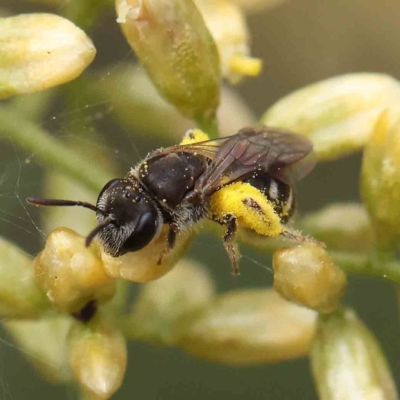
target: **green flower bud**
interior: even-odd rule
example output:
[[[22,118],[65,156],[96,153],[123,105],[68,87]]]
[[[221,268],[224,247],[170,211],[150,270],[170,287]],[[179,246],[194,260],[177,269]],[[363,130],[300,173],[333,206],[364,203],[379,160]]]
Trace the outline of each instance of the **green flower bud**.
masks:
[[[58,310],[70,313],[78,313],[89,301],[103,302],[109,300],[115,293],[116,288],[115,280],[107,275],[101,260],[94,253],[92,249],[85,247],[85,238],[67,228],[59,228],[48,236],[44,250],[35,258],[35,273],[38,281],[46,292],[48,298]]]
[[[218,297],[212,304],[199,312],[188,315],[179,325],[178,330],[178,345],[194,356],[215,362],[232,365],[251,365],[269,362],[276,362],[302,356],[308,353],[314,332],[316,316],[315,312],[286,301],[275,292],[271,290],[245,290],[243,291],[234,291]]]
[[[116,0],[116,5],[119,23],[129,43],[143,64],[160,93],[184,115],[193,119],[204,120],[211,120],[215,118],[215,114],[219,101],[220,76],[218,51],[199,11],[191,0]]]
[[[50,14],[25,14],[0,19],[0,100],[16,94],[33,92],[42,90],[65,83],[78,77],[94,58],[96,51],[91,41],[84,32],[69,21],[59,16]]]
[[[144,340],[154,342],[158,344],[170,345],[174,344],[175,338],[175,332],[177,321],[183,316],[188,313],[197,310],[210,304],[214,296],[214,283],[208,271],[200,264],[187,259],[182,259],[177,265],[169,274],[156,281],[148,283],[142,287],[142,290],[134,305],[132,316],[128,317],[127,324],[127,330],[132,329],[135,337],[140,337]]]
[[[361,193],[370,216],[376,235],[377,244],[383,250],[389,250],[398,247],[398,242],[400,238],[400,209],[399,205],[400,191],[400,114],[399,111],[389,114],[386,112],[382,113],[373,130],[373,132],[365,150],[363,159],[361,179]]]
[[[171,270],[188,249],[191,243],[192,235],[183,233],[179,235],[173,249],[167,254],[163,256],[161,262],[159,262],[161,256],[165,250],[167,241],[168,227],[164,226],[160,235],[141,250],[135,252],[127,253],[119,257],[113,257],[101,251],[101,256],[103,263],[108,275],[117,278],[127,279],[136,282],[146,282],[157,279],[164,275]]]
[[[119,388],[124,377],[127,363],[127,348],[125,339],[121,332],[98,317],[96,317],[87,324],[77,322],[73,325],[68,338],[69,359],[72,370],[76,378],[82,386],[84,390],[91,399],[97,400],[105,400],[110,398]]]
[[[335,313],[319,317],[316,336],[313,343],[311,354],[311,365],[320,400],[398,400],[396,389],[387,363],[378,343],[374,337],[351,310],[340,310]]]
[[[330,248],[345,251],[351,251],[364,252],[372,246],[373,242],[373,235],[371,223],[365,208],[362,204],[354,203],[336,203],[326,206],[320,210],[307,215],[302,219],[301,224],[302,228],[316,238],[327,244]]]
[[[218,48],[221,65],[222,75],[232,83],[237,83],[245,76],[256,76],[261,73],[262,63],[261,59],[255,59],[250,57],[250,37],[244,13],[234,2],[227,0],[218,0],[214,1],[202,0],[195,0],[196,5],[202,14],[206,24],[212,35]]]
[[[0,237],[0,315],[3,319],[4,317],[15,318],[33,318],[37,317],[47,309],[49,308],[50,303],[47,301],[46,296],[37,284],[34,273],[33,260],[15,245]]]
[[[68,356],[66,342],[67,335],[70,328],[72,319],[65,316],[50,316],[52,317],[31,321],[27,320],[15,321],[9,321],[2,323],[6,330],[10,333],[19,349],[35,367],[44,378],[52,382],[65,382],[71,380],[71,373],[68,361]]]
[[[288,129],[307,136],[313,140],[315,149],[320,160],[333,160],[344,156],[361,149],[369,139],[373,126],[382,111],[386,108],[394,106],[400,101],[400,85],[398,81],[387,75],[370,73],[354,73],[328,79],[308,86],[292,93],[280,100],[267,111],[261,121],[267,125]]]
[[[319,245],[312,243],[308,243],[299,246],[277,250],[273,256],[274,280],[274,288],[285,298],[323,313],[329,313],[336,309],[347,285],[347,278],[343,271],[336,267],[333,263],[328,253]]]

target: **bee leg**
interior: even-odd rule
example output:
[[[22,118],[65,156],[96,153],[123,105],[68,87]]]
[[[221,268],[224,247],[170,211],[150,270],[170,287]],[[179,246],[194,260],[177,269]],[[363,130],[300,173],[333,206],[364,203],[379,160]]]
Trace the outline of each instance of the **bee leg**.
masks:
[[[311,237],[302,235],[299,231],[292,229],[286,228],[280,235],[289,240],[297,242],[301,242],[305,243],[306,242],[310,243],[314,243],[321,246],[325,248],[326,244]]]
[[[179,231],[178,224],[175,222],[171,222],[169,225],[169,229],[168,233],[166,246],[161,255],[157,263],[157,265],[161,265],[164,256],[168,255],[169,253],[173,248],[175,244],[177,235]]]
[[[234,275],[240,275],[239,262],[241,257],[239,249],[237,243],[235,242],[235,238],[237,230],[237,218],[231,214],[227,214],[222,222],[227,228],[225,235],[223,237],[223,243],[228,256],[231,262],[233,270],[232,273]]]

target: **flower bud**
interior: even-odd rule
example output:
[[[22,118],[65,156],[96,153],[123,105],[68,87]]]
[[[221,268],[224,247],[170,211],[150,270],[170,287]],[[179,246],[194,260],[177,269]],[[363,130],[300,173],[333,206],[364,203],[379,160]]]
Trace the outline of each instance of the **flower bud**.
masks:
[[[124,377],[127,363],[127,348],[125,339],[121,332],[98,317],[96,317],[87,324],[76,322],[72,328],[68,338],[69,358],[71,367],[76,378],[82,386],[84,390],[91,399],[105,400],[110,398],[120,387]]]
[[[214,119],[219,100],[220,75],[218,51],[201,15],[192,0],[116,0],[116,5],[119,23],[129,43],[134,50],[161,94],[170,102],[184,115],[193,119]]]
[[[400,85],[398,81],[387,75],[370,73],[354,73],[328,79],[318,82],[296,91],[280,100],[268,110],[262,118],[262,122],[268,125],[288,129],[307,136],[313,140],[315,150],[320,160],[332,160],[342,157],[360,149],[366,144],[372,131],[372,127],[380,114],[386,108],[395,105],[400,101]]]
[[[250,37],[247,26],[245,16],[240,8],[234,2],[226,0],[217,0],[211,2],[207,0],[195,0],[195,3],[201,12],[206,24],[216,43],[219,52],[222,75],[232,83],[236,83],[240,81],[243,76],[256,76],[260,74],[262,65],[262,60],[249,57],[250,51]]]
[[[144,340],[166,345],[173,345],[175,338],[175,334],[176,324],[179,319],[186,314],[197,310],[210,304],[214,296],[214,283],[208,271],[201,264],[187,259],[182,259],[168,275],[156,281],[148,283],[142,287],[141,292],[134,305],[132,316],[129,317],[129,323],[132,327],[135,337],[140,337]]]
[[[44,250],[35,258],[35,271],[36,277],[46,292],[49,299],[55,307],[62,311],[70,313],[78,313],[90,301],[101,302],[109,300],[115,294],[115,280],[107,275],[101,260],[94,253],[92,249],[85,247],[85,238],[67,228],[59,228],[48,236]]]
[[[273,256],[274,282],[274,288],[285,298],[323,313],[329,313],[336,309],[347,285],[347,278],[343,271],[334,265],[328,253],[319,245],[312,243],[309,243],[299,246],[277,250]]]
[[[82,30],[66,19],[56,15],[48,14],[23,14],[14,17],[0,18],[0,40],[3,45],[0,48],[0,99],[17,94],[38,91],[62,84],[78,77],[94,58],[96,51],[91,41]]]
[[[400,238],[400,209],[399,205],[400,189],[400,111],[390,113],[384,112],[379,119],[374,127],[373,132],[364,152],[361,177],[361,193],[369,214],[375,231],[377,243],[382,250],[386,249],[388,250],[398,247],[398,242]]]
[[[184,254],[190,245],[191,241],[191,235],[182,233],[178,236],[173,249],[162,257],[161,262],[159,262],[162,255],[166,248],[167,244],[168,227],[164,226],[160,235],[155,239],[139,251],[127,253],[119,257],[113,257],[103,252],[100,254],[108,275],[117,278],[121,278],[137,282],[145,282],[157,279],[164,275],[173,268],[176,263]]]
[[[271,290],[245,290],[243,291],[234,291],[218,297],[212,304],[201,311],[187,316],[178,328],[178,345],[194,356],[216,362],[232,365],[250,365],[268,362],[275,362],[302,356],[308,352],[315,328],[316,313],[284,300],[275,292]]]
[[[311,365],[320,400],[398,400],[395,386],[387,363],[378,343],[374,337],[351,310],[338,310],[337,312],[325,316],[321,315],[318,322],[316,336],[313,342],[311,354]]]
[[[38,286],[34,275],[33,260],[21,250],[13,244],[0,237],[0,317],[19,318],[34,318],[38,316],[50,306],[44,293]]]
[[[21,353],[26,356],[44,378],[52,382],[65,382],[71,380],[71,373],[68,362],[68,358],[66,342],[67,335],[70,328],[72,319],[65,316],[54,316],[38,320],[22,320],[20,321],[12,320],[2,323],[5,328],[11,335]]]
[[[318,211],[305,216],[301,222],[302,228],[316,238],[327,244],[330,248],[345,251],[351,251],[364,252],[373,245],[373,234],[370,220],[365,208],[362,204],[354,203],[336,203],[327,206]]]

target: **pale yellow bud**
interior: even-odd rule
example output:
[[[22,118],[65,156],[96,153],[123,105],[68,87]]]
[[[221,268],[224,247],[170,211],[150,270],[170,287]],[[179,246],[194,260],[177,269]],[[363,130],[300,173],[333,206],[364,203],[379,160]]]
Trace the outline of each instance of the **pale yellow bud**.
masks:
[[[336,309],[347,285],[347,278],[343,271],[334,265],[330,256],[321,246],[313,243],[309,243],[299,246],[277,250],[273,256],[274,280],[274,288],[285,298],[323,313],[328,313]]]
[[[387,363],[378,343],[374,337],[351,310],[340,310],[335,313],[320,317],[318,324],[316,336],[312,346],[311,357],[312,369],[320,400],[398,400],[396,388]]]
[[[161,264],[159,261],[167,245],[168,226],[164,226],[160,235],[142,249],[138,251],[127,253],[119,257],[113,257],[102,252],[101,257],[105,268],[109,276],[116,278],[121,278],[137,282],[145,282],[157,279],[164,275],[173,268],[176,263],[184,254],[188,248],[191,242],[191,235],[182,233],[177,239],[174,248],[167,254],[162,257]]]
[[[84,390],[91,399],[98,400],[105,400],[110,398],[120,387],[125,373],[127,362],[127,350],[125,338],[119,330],[98,317],[96,317],[87,324],[76,322],[72,328],[68,338],[69,357],[72,370],[76,378],[82,386]]]
[[[10,333],[14,340],[20,353],[26,356],[44,378],[50,381],[61,381],[63,382],[71,380],[71,372],[69,367],[66,340],[68,332],[70,329],[72,319],[65,316],[53,316],[48,318],[32,321],[23,320],[19,321],[8,321],[3,323],[6,330]]]
[[[324,80],[295,91],[280,100],[268,110],[261,120],[267,125],[288,129],[307,136],[313,140],[315,150],[320,160],[331,160],[336,159],[361,149],[367,142],[371,134],[373,126],[380,114],[386,108],[396,106],[400,100],[400,83],[391,77],[383,74],[365,73],[354,73]]]
[[[178,344],[194,356],[216,362],[233,365],[249,365],[270,362],[276,362],[302,356],[308,353],[315,328],[316,313],[288,302],[272,290],[246,290],[242,291],[234,291],[218,297],[213,303],[202,311],[186,317],[179,328]]]
[[[158,280],[144,285],[140,294],[134,304],[133,313],[127,321],[128,324],[127,331],[130,325],[135,337],[140,337],[144,340],[163,344],[173,345],[175,340],[175,332],[177,321],[186,314],[197,310],[210,304],[214,296],[214,283],[208,271],[200,264],[191,260],[182,259],[170,273]]]
[[[66,312],[73,313],[79,312],[89,301],[101,302],[109,300],[115,294],[115,280],[107,275],[100,258],[95,255],[92,249],[85,247],[85,238],[67,228],[59,228],[48,236],[44,250],[35,258],[35,270],[36,278],[46,292],[48,298],[56,308]]]
[[[96,51],[91,41],[82,30],[77,27],[71,22],[59,16],[50,14],[24,14],[13,17],[0,18],[0,99],[22,93],[27,93],[42,90],[65,83],[78,77],[94,58]]]
[[[0,316],[14,318],[34,318],[38,316],[49,307],[50,303],[47,301],[46,296],[37,283],[34,274],[33,259],[12,243],[0,237]]]
[[[354,203],[335,203],[325,207],[318,211],[309,214],[304,217],[301,222],[302,228],[316,238],[327,244],[331,250],[331,248],[337,249],[343,251],[353,251],[364,252],[373,245],[373,235],[371,223],[365,208],[362,204]]]
[[[183,114],[193,119],[214,119],[219,100],[220,75],[218,51],[201,15],[192,0],[116,0],[116,5],[119,23],[129,43],[142,63],[161,94]]]
[[[218,0],[214,1],[204,0],[194,0],[202,14],[206,24],[212,35],[218,48],[220,59],[222,75],[232,83],[236,83],[240,81],[243,76],[256,76],[260,74],[262,66],[261,59],[250,58],[250,38],[244,13],[234,2],[227,0]]]
[[[398,247],[400,236],[400,207],[399,203],[400,195],[400,110],[382,113],[373,130],[372,135],[366,147],[363,159],[361,179],[361,193],[369,214],[376,234],[375,236],[379,247],[383,250],[392,250]]]

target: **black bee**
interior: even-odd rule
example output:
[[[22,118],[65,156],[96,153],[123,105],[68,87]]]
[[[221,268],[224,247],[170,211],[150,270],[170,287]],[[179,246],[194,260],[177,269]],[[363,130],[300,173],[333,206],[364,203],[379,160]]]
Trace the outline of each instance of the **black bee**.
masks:
[[[210,209],[211,196],[224,187],[236,182],[247,182],[262,192],[273,206],[282,224],[286,223],[294,211],[295,200],[291,185],[311,171],[314,165],[312,154],[312,142],[305,137],[281,130],[265,127],[258,131],[252,128],[244,128],[233,136],[159,149],[152,152],[122,179],[114,179],[107,183],[99,194],[96,206],[83,202],[77,201],[28,198],[27,202],[38,205],[65,206],[82,206],[95,211],[99,225],[87,236],[86,245],[89,245],[95,236],[99,238],[105,252],[115,257],[131,252],[138,251],[150,243],[161,231],[164,224],[168,224],[169,230],[166,247],[159,260],[173,248],[177,235],[181,232],[187,230],[205,217],[216,220]],[[234,272],[238,273],[238,255],[233,244],[238,225],[236,216],[228,214],[216,221],[226,227],[226,233],[223,238],[225,247],[234,268]]]

